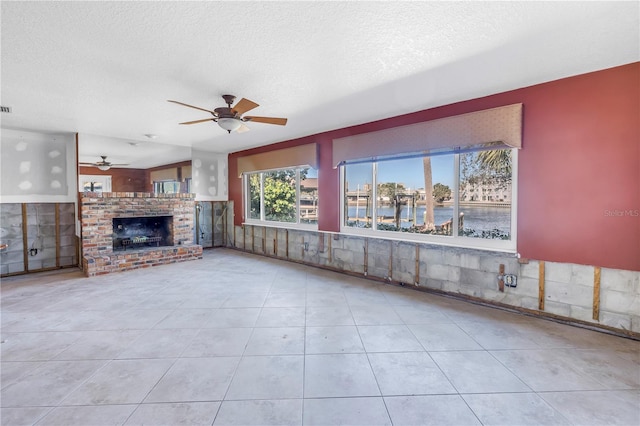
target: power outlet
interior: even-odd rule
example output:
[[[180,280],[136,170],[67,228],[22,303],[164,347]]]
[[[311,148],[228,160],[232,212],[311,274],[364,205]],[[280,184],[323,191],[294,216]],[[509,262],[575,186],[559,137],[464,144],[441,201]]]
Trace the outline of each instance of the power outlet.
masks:
[[[504,282],[505,286],[514,287],[518,286],[517,285],[517,276],[513,274],[505,274],[504,277]]]

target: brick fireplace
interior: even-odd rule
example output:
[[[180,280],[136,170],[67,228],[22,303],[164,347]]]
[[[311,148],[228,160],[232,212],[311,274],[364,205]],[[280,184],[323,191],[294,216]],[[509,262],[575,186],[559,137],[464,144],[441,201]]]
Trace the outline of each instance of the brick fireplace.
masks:
[[[83,194],[81,201],[82,233],[82,265],[86,276],[92,276],[202,258],[202,246],[193,244],[194,210],[195,202],[192,194],[118,193],[93,193]]]

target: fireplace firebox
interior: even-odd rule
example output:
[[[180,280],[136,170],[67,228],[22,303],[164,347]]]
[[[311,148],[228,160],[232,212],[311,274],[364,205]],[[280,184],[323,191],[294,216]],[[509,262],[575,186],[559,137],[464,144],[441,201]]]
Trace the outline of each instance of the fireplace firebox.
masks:
[[[148,247],[173,246],[173,240],[172,231],[173,225],[173,216],[143,216],[139,217],[125,217],[113,218],[113,250],[123,250],[140,249]]]

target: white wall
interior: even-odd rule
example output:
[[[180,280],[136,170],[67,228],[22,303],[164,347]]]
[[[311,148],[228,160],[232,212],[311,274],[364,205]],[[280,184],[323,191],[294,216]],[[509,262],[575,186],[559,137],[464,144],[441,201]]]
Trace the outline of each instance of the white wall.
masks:
[[[0,164],[1,170],[0,201],[4,203],[56,202],[75,202],[77,192],[75,134],[49,134],[2,129],[0,141]]]
[[[228,183],[227,179],[228,161],[228,155],[192,149],[192,187],[191,191],[196,194],[196,201],[228,201]]]

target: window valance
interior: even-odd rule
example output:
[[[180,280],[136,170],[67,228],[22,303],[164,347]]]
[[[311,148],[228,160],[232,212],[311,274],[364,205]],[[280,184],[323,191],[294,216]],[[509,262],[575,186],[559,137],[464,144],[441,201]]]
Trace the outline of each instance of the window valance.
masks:
[[[428,153],[448,151],[453,152],[486,147],[491,149],[510,148],[521,148],[522,130],[522,103],[505,106],[403,126],[341,138],[333,140],[333,167],[355,160],[370,159],[375,160],[381,157],[396,156],[402,154]]]
[[[317,154],[316,143],[308,144],[250,155],[238,158],[238,174],[240,178],[243,173],[295,167],[306,166],[317,168]]]
[[[174,168],[163,169],[150,172],[150,178],[151,182],[170,181],[178,181],[178,169],[174,167]]]

